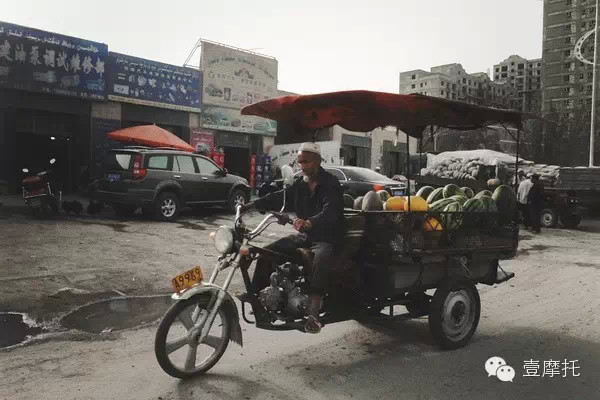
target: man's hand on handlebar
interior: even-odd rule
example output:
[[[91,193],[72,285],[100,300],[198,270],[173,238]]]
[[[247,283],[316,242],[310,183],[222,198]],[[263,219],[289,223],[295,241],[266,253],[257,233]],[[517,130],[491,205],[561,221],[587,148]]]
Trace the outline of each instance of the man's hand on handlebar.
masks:
[[[297,218],[293,220],[293,225],[294,229],[300,232],[304,232],[309,231],[312,227],[312,225],[310,221]]]

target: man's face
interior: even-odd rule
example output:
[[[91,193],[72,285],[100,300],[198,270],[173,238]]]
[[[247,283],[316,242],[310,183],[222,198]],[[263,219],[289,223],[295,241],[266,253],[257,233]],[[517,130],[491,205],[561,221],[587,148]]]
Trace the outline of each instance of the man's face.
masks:
[[[300,166],[302,171],[307,177],[312,178],[316,177],[318,169],[320,162],[320,156],[314,153],[308,152],[299,152],[297,160]]]

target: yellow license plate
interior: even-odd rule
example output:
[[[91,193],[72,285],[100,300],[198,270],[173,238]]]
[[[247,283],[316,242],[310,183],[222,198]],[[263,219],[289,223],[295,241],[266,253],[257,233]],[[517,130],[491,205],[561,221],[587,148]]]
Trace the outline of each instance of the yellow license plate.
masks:
[[[171,280],[171,284],[176,292],[180,292],[185,289],[190,288],[201,281],[202,281],[203,277],[201,267],[195,267],[183,273],[178,275]]]

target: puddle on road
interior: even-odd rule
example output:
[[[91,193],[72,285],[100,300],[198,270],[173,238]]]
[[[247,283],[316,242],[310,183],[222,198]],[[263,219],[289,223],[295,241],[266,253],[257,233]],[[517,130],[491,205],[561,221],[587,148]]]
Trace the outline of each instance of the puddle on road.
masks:
[[[91,333],[99,333],[111,331],[116,331],[136,327],[144,324],[153,322],[161,318],[172,303],[170,296],[164,295],[158,296],[132,297],[116,298],[102,301],[86,305],[76,309],[65,316],[61,320],[61,325],[66,328],[79,330]]]
[[[24,314],[16,313],[0,313],[0,348],[7,347],[22,343],[31,337],[43,332],[44,328],[38,326]]]

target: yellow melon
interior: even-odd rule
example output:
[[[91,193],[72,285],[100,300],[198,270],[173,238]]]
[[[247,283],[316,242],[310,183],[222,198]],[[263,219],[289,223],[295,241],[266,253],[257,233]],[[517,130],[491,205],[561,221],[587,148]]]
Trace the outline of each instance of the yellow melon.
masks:
[[[438,231],[442,231],[443,227],[441,223],[436,219],[432,217],[428,217],[424,224],[424,230],[427,232]]]
[[[387,199],[385,203],[385,210],[390,211],[404,211],[405,203],[406,201],[404,197],[396,196]]]
[[[426,201],[426,200],[421,197],[417,196],[410,196],[410,210],[413,211],[427,211],[428,209],[428,205]],[[405,208],[407,211],[409,207],[408,198],[408,197],[404,197],[405,201]]]

